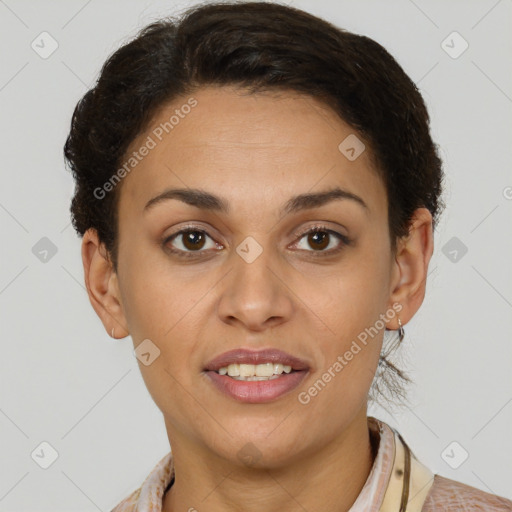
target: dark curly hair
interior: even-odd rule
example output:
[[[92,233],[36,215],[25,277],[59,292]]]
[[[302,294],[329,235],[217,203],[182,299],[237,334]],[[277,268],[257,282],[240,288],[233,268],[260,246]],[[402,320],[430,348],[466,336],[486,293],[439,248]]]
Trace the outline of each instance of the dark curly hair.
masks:
[[[388,197],[388,220],[392,251],[396,250],[396,239],[407,235],[414,210],[424,206],[432,213],[434,229],[444,205],[440,197],[442,189],[442,163],[430,134],[430,119],[420,92],[395,59],[378,43],[367,37],[351,33],[299,9],[277,3],[237,1],[196,4],[179,17],[160,20],[145,27],[129,42],[113,53],[104,64],[94,87],[81,98],[74,111],[64,153],[77,185],[71,203],[72,224],[81,237],[89,227],[95,229],[116,271],[118,258],[117,236],[118,228],[117,208],[122,182],[99,200],[94,192],[115,174],[134,139],[145,131],[161,106],[207,85],[244,87],[253,93],[260,91],[293,91],[305,94],[322,102],[335,112],[358,133],[369,147],[375,169],[383,179]],[[384,387],[394,395],[403,395],[399,380],[411,380],[382,354],[381,360],[387,369],[380,378],[388,381]]]

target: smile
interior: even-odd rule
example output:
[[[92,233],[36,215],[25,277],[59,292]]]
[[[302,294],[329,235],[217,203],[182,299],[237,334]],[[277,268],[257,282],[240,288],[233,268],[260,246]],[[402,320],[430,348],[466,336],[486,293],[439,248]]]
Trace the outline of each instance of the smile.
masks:
[[[217,373],[220,375],[226,375],[236,380],[253,381],[258,381],[269,380],[277,378],[284,373],[289,374],[292,370],[292,366],[279,363],[268,362],[261,364],[232,364],[219,368]]]

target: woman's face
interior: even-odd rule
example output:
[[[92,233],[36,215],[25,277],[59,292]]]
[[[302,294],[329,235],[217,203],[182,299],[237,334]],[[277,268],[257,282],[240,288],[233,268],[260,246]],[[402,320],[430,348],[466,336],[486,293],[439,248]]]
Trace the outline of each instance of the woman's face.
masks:
[[[308,96],[267,94],[243,95],[234,88],[205,88],[160,110],[147,132],[135,140],[130,151],[138,151],[137,162],[123,180],[119,208],[119,273],[110,275],[120,304],[118,312],[111,312],[132,336],[135,348],[146,339],[140,369],[151,396],[162,411],[171,443],[188,444],[234,461],[250,449],[270,467],[314,452],[332,441],[366,411],[366,399],[378,362],[385,327],[397,329],[397,316],[392,304],[401,301],[399,283],[402,274],[390,248],[387,199],[384,184],[370,165],[369,148],[362,150],[352,129],[327,108]],[[225,352],[240,348],[252,351],[279,349],[301,360],[307,367],[298,378],[291,373],[265,382],[246,382],[205,372],[206,364]],[[201,206],[176,197],[147,203],[169,189],[198,190],[217,197],[225,209],[210,198]],[[353,196],[296,201],[292,198],[326,193],[337,188]],[[214,382],[230,380],[236,396],[222,391]],[[189,232],[170,238],[185,227]],[[291,385],[275,383],[284,377]],[[248,397],[242,394],[250,388],[255,392]],[[318,233],[304,234],[316,226]]]

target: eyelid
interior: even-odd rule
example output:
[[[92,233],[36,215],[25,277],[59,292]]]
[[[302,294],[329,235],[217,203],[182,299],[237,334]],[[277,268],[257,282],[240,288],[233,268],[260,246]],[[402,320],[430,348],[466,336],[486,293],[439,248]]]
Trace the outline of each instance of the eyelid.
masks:
[[[175,231],[169,235],[165,235],[162,239],[164,242],[169,240],[177,236],[186,232],[193,231],[197,231],[205,234],[213,239],[213,238],[210,232],[213,228],[202,226],[198,224],[187,224],[182,226],[176,231]]]
[[[306,235],[313,232],[325,232],[339,239],[341,243],[339,247],[325,251],[309,251],[300,249],[301,251],[321,255],[332,255],[337,253],[342,250],[344,246],[351,245],[352,240],[346,235],[328,227],[325,223],[317,222],[317,223],[302,230],[292,233],[296,239],[293,245],[297,245],[302,239]],[[207,228],[198,225],[190,224],[181,227],[179,230],[170,235],[163,238],[162,245],[165,246],[171,241],[178,236],[191,231],[197,231],[207,236],[214,242],[217,247],[223,248],[224,244],[217,242],[210,234]],[[189,257],[199,256],[205,253],[209,253],[213,249],[204,249],[196,251],[184,251],[180,249],[169,249],[172,253]]]
[[[352,239],[346,235],[335,230],[329,227],[323,223],[320,222],[316,224],[305,229],[305,230],[294,233],[294,235],[298,240],[293,244],[295,245],[299,243],[306,234],[317,232],[324,232],[329,234],[337,238],[341,241],[341,246],[327,251],[304,251],[310,253],[317,254],[332,255],[337,253],[342,250],[346,246],[352,245]]]
[[[184,234],[188,232],[192,232],[194,231],[199,232],[208,237],[212,240],[217,247],[223,247],[224,245],[217,242],[210,234],[207,228],[202,227],[198,225],[190,224],[182,227],[175,232],[162,238],[162,246],[166,247],[169,243],[179,236]],[[197,251],[184,251],[180,249],[169,249],[169,251],[176,254],[195,255],[199,255],[209,251],[212,249],[204,249]]]
[[[295,237],[300,237],[311,232],[316,230],[319,231],[323,231],[328,232],[332,234],[338,235],[343,238],[349,240],[348,236],[338,232],[335,228],[330,228],[326,222],[318,221],[318,222],[305,228],[302,230],[297,231],[293,233]]]

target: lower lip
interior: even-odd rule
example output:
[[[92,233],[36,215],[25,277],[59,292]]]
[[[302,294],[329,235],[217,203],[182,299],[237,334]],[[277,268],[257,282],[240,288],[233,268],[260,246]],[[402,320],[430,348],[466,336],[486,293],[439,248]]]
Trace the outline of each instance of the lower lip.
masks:
[[[237,380],[225,375],[221,375],[214,371],[206,371],[206,373],[218,390],[236,400],[245,403],[265,403],[276,399],[289,392],[298,386],[305,377],[308,372],[305,370],[301,371],[295,371],[288,374],[284,373],[279,378],[263,381],[245,381]]]

